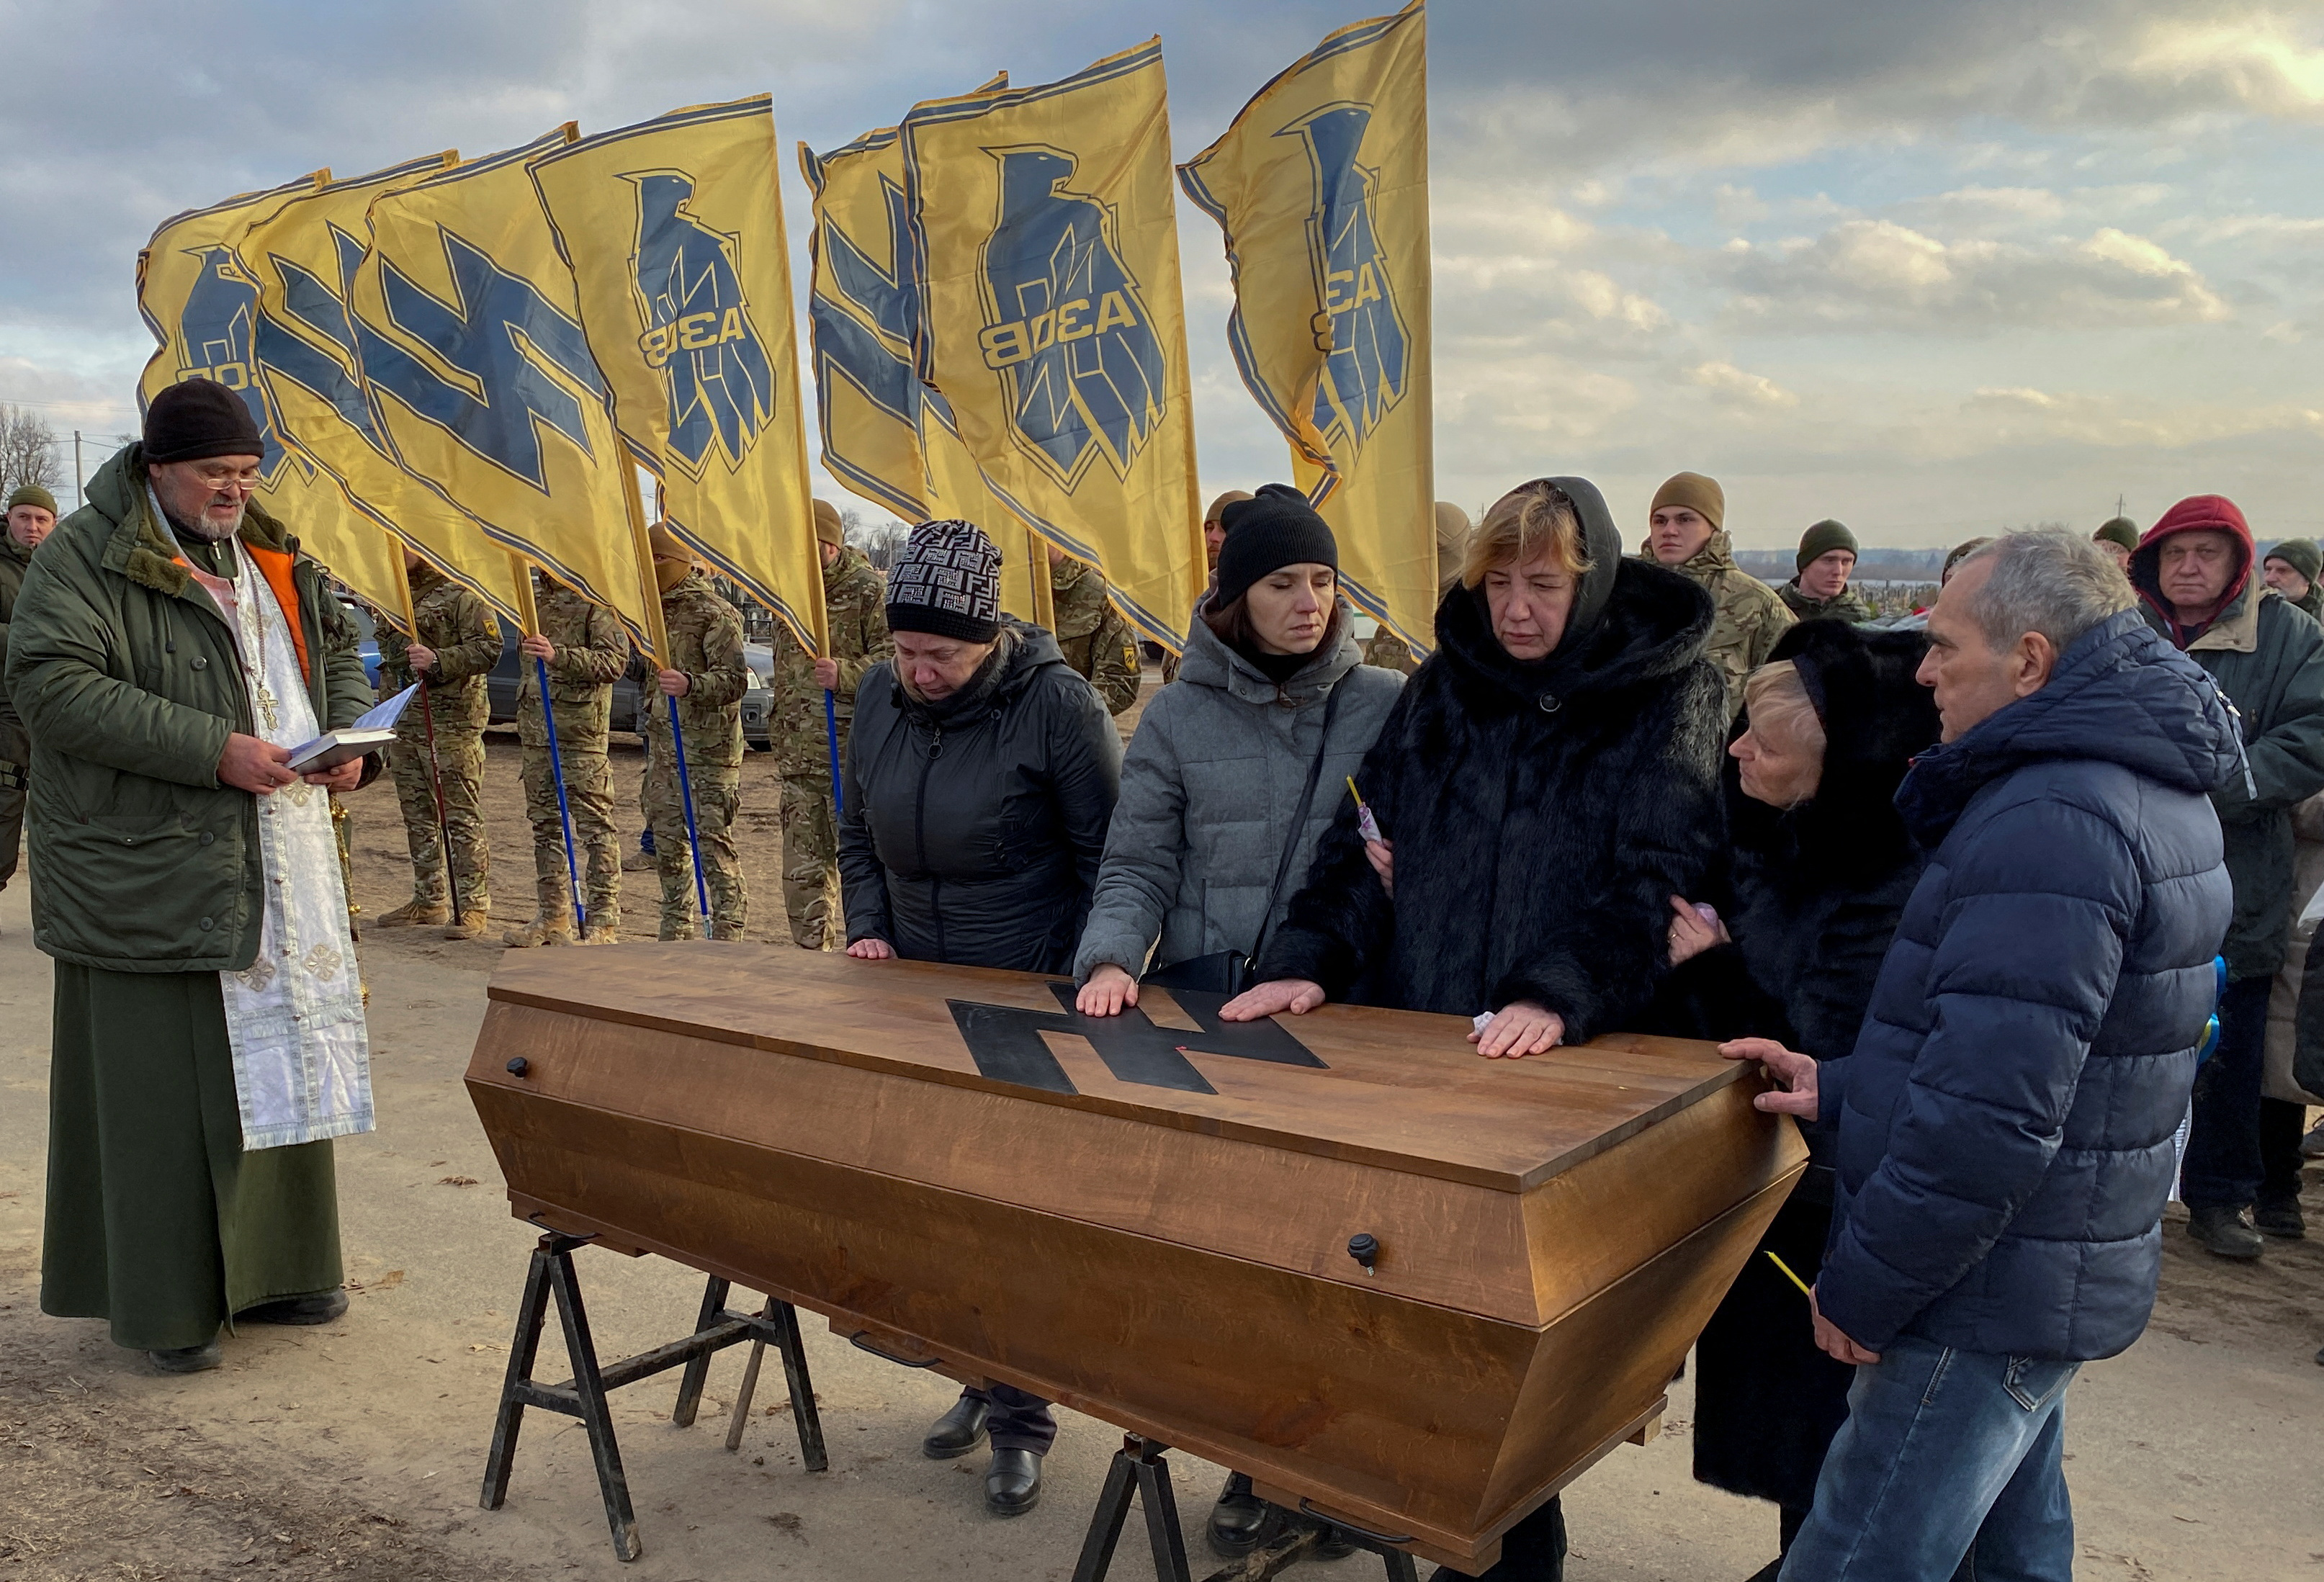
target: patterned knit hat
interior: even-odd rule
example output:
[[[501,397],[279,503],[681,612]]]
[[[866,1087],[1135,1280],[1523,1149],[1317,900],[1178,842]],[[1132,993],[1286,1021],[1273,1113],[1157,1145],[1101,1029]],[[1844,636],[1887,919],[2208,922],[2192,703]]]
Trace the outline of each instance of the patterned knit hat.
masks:
[[[991,539],[974,525],[963,520],[932,520],[915,527],[888,575],[886,612],[890,630],[921,632],[978,643],[992,642],[1000,633],[999,582],[1001,556]]]

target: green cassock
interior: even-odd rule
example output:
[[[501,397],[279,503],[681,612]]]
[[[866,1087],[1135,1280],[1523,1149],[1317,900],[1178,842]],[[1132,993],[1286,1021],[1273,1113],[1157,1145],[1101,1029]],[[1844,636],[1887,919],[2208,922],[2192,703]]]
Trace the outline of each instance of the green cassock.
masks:
[[[253,731],[235,637],[180,558],[207,559],[206,546],[180,546],[148,507],[140,446],[130,446],[92,480],[87,506],[60,523],[30,568],[11,619],[5,680],[32,739],[33,779],[29,823],[35,943],[55,960],[50,1154],[41,1306],[55,1316],[107,1318],[116,1343],[145,1350],[201,1346],[236,1311],[274,1298],[328,1292],[342,1282],[331,1143],[327,1140],[245,1152],[219,974],[252,966],[264,914],[256,796],[218,784],[215,772],[229,732]],[[272,557],[294,596],[314,717],[332,728],[347,724],[369,700],[352,628],[285,528],[253,507],[241,531],[245,545]]]

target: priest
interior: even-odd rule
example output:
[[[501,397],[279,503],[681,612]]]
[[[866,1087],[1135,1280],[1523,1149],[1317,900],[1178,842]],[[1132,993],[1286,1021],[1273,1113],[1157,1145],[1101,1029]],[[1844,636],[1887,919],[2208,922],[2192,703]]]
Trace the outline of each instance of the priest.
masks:
[[[368,1040],[327,793],[355,786],[362,760],[305,776],[289,767],[292,749],[352,722],[369,702],[354,627],[288,528],[252,502],[269,449],[242,397],[220,383],[191,379],[153,398],[141,437],[109,460],[28,569],[12,619],[5,678],[33,742],[29,850],[35,943],[55,961],[50,1154],[41,1302],[50,1315],[107,1319],[113,1339],[171,1374],[218,1366],[220,1330],[245,1323],[325,1323],[345,1312],[331,1138],[373,1127]]]

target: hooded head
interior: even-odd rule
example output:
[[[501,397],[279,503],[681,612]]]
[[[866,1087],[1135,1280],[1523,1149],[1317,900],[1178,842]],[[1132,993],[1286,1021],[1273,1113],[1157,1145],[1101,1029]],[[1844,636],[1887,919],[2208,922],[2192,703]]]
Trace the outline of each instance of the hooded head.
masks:
[[[669,593],[695,569],[695,552],[665,523],[657,523],[649,531],[656,583],[660,593]]]
[[[1458,581],[1462,572],[1471,526],[1464,510],[1457,505],[1445,501],[1436,501],[1434,508],[1434,537],[1438,590],[1440,596]]]
[[[2132,586],[2164,622],[2174,643],[2183,649],[2238,601],[2251,582],[2255,565],[2253,537],[2242,512],[2231,500],[2220,495],[2200,495],[2182,500],[2165,512],[2144,536],[2127,567]]]

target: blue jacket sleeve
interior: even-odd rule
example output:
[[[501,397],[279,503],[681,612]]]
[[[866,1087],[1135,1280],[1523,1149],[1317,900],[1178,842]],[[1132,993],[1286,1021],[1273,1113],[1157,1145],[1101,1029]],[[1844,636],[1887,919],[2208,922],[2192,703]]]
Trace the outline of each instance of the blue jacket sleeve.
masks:
[[[1985,1255],[2036,1191],[2059,1148],[2089,1049],[2116,989],[2126,932],[2136,914],[2141,882],[2129,840],[2100,814],[2061,800],[2038,800],[1999,810],[1960,850],[1950,874],[1943,926],[1927,977],[1934,1022],[1895,1100],[1885,1157],[1847,1205],[1817,1285],[1822,1314],[1866,1348],[1882,1351],[1932,1301],[1957,1284]]]

